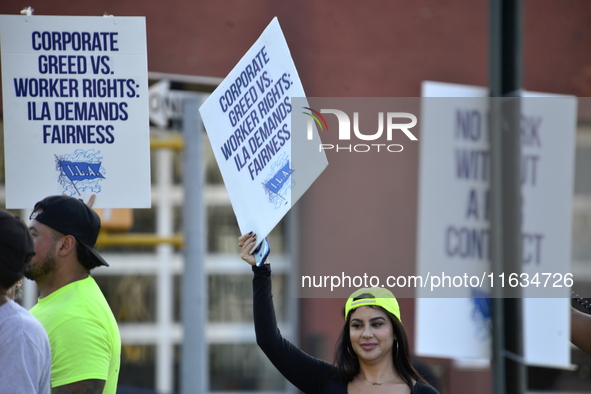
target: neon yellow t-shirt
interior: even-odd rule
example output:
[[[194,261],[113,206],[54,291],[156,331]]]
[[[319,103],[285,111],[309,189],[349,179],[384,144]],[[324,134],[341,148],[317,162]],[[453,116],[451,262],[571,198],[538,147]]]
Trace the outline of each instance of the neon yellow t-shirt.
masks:
[[[104,394],[115,394],[120,366],[121,343],[119,330],[112,312],[100,289],[93,278],[89,276],[88,278],[68,284],[44,298],[39,298],[38,303],[30,311],[44,326],[49,337],[52,356],[51,387],[57,387],[79,381],[91,379],[106,380]]]

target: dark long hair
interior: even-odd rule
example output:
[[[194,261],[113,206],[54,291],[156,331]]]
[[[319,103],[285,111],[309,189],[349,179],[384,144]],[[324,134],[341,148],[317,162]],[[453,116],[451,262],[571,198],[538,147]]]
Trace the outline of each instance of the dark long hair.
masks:
[[[413,384],[413,379],[420,382],[426,383],[420,375],[415,369],[411,361],[408,340],[404,328],[398,318],[381,307],[373,305],[368,305],[369,307],[381,310],[387,315],[392,323],[394,336],[397,338],[397,350],[392,350],[393,363],[397,373],[409,387],[412,392]],[[360,366],[358,358],[352,346],[350,338],[350,320],[353,310],[347,317],[335,346],[335,360],[334,365],[337,372],[341,378],[348,382],[352,381],[360,372]]]

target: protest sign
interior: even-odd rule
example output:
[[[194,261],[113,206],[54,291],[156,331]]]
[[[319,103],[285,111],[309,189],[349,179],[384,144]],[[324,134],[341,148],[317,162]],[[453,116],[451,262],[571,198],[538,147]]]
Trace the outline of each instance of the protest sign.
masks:
[[[416,291],[419,298],[417,320],[419,329],[417,352],[435,356],[459,358],[485,358],[489,356],[491,317],[489,297],[493,286],[512,287],[520,285],[524,299],[524,357],[528,364],[565,367],[570,364],[569,343],[568,299],[570,292],[571,207],[574,172],[574,140],[576,125],[576,99],[572,97],[525,93],[521,101],[521,193],[523,198],[522,213],[522,275],[510,278],[509,273],[493,273],[490,265],[489,232],[490,209],[489,194],[490,148],[488,130],[488,113],[489,99],[485,88],[428,82],[423,85],[418,251],[418,271],[422,277],[437,275],[438,282]],[[428,328],[435,323],[450,333],[435,333]],[[549,310],[561,319],[546,319]],[[539,343],[554,344],[540,351]],[[455,340],[440,341],[441,335]]]
[[[270,232],[326,167],[327,161],[324,152],[318,152],[316,145],[294,142],[294,132],[305,135],[306,130],[293,130],[290,121],[292,111],[302,110],[292,106],[291,97],[306,97],[278,21],[275,17],[258,39],[224,80],[199,109],[227,189],[241,232],[245,233],[251,231],[257,234],[259,243]]]
[[[86,200],[93,194],[97,195],[95,208],[145,208],[150,206],[150,169],[146,32],[144,17],[90,17],[1,15],[0,20],[6,174],[6,208],[32,208],[35,203],[48,195],[65,194]]]

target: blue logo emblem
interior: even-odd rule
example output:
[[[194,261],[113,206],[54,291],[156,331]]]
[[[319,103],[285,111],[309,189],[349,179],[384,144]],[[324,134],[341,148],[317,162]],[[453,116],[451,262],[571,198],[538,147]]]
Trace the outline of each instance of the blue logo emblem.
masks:
[[[264,188],[269,197],[269,202],[275,205],[276,210],[277,209],[286,204],[291,200],[287,198],[287,194],[295,184],[291,175],[295,171],[290,167],[290,163],[287,154],[285,154],[271,165],[271,172],[269,177],[263,183]]]
[[[102,161],[103,157],[97,156],[101,153],[92,149],[85,151],[81,149],[77,149],[74,153],[69,155],[55,156],[56,160],[56,168],[60,173],[58,178],[58,182],[63,188],[62,193],[70,196],[79,195],[83,192],[87,191],[96,194],[101,192],[101,187],[99,183],[102,179],[105,179],[106,170],[102,166]]]

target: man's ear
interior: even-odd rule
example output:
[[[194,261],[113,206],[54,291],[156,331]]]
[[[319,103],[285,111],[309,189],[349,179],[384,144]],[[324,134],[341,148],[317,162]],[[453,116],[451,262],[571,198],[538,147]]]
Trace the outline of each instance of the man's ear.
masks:
[[[76,248],[76,245],[77,241],[74,236],[70,235],[67,235],[62,238],[59,250],[58,249],[58,254],[61,256],[65,256],[71,252],[75,252]]]

